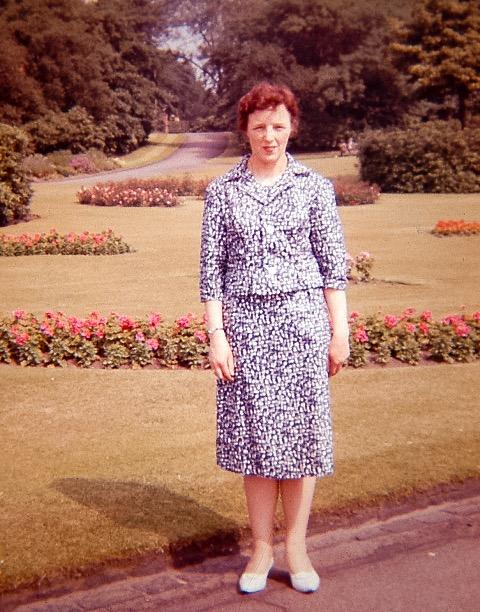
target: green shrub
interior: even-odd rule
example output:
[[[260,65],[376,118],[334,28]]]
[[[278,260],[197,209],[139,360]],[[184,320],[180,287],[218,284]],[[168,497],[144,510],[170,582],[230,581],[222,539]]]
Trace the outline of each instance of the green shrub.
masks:
[[[4,226],[26,218],[29,212],[29,205],[32,191],[21,164],[29,149],[29,142],[26,134],[17,128],[4,124],[0,124],[0,226]]]
[[[23,159],[21,165],[22,169],[28,177],[43,179],[53,177],[57,174],[55,165],[45,156],[38,153],[36,153]]]
[[[74,153],[84,152],[91,148],[99,148],[103,150],[105,146],[105,133],[97,127],[92,116],[82,107],[74,107],[67,112],[55,112],[50,110],[40,118],[24,125],[24,129],[28,133],[37,153],[46,153],[60,149],[68,149]]]
[[[375,130],[365,133],[359,143],[359,155],[361,166],[361,178],[366,181],[378,184],[382,191],[412,193],[416,192],[439,193],[464,193],[480,191],[480,129],[476,128],[462,130],[459,121],[432,121],[404,129]]]

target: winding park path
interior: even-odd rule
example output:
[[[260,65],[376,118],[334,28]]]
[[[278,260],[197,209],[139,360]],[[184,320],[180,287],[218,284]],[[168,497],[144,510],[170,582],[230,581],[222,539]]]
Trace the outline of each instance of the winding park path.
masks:
[[[187,171],[197,168],[210,159],[218,156],[224,151],[228,144],[228,132],[206,132],[202,133],[186,133],[185,142],[168,157],[164,160],[136,168],[114,170],[96,174],[91,176],[70,177],[56,181],[48,181],[52,184],[58,184],[69,183],[81,185],[91,185],[103,180],[118,181],[135,178],[147,178],[161,174],[167,174],[178,170]]]

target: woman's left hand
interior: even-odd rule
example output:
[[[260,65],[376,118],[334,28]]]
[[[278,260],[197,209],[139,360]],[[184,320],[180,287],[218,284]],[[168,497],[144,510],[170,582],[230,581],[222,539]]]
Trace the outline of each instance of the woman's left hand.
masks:
[[[328,376],[331,377],[338,373],[350,355],[349,338],[348,334],[337,334],[333,333],[329,349],[329,355]]]

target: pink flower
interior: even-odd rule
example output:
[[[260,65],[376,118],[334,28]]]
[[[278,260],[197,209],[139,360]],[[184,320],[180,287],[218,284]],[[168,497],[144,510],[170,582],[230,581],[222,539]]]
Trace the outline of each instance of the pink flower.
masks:
[[[473,313],[472,316],[474,320],[480,321],[480,311],[477,311]]]
[[[184,329],[189,327],[193,320],[193,316],[191,313],[187,313],[187,314],[182,316],[175,320],[176,326]]]
[[[415,325],[411,323],[407,323],[406,326],[406,331],[409,333],[415,333],[416,329],[416,327]]]
[[[394,315],[388,315],[384,316],[384,323],[388,328],[392,328],[396,326],[399,321],[399,318]]]
[[[140,331],[138,331],[135,336],[135,339],[139,342],[143,342],[145,341],[145,337],[143,333]]]
[[[41,332],[45,335],[50,337],[53,336],[53,331],[50,326],[46,323],[45,323],[40,326],[40,328]]]
[[[148,320],[151,327],[158,327],[162,320],[162,318],[161,314],[157,313],[151,313]]]
[[[402,313],[401,318],[408,318],[412,316],[415,312],[415,308],[411,307],[407,307]]]
[[[130,330],[134,328],[135,326],[134,321],[127,316],[123,315],[122,314],[119,318],[119,320],[121,325],[121,329],[125,331],[126,330]]]
[[[455,330],[456,335],[460,337],[468,337],[469,334],[471,330],[469,326],[464,323],[460,323],[456,325]]]
[[[419,329],[423,334],[428,335],[429,333],[429,327],[426,323],[422,321],[419,325]]]
[[[68,321],[70,328],[71,332],[75,334],[80,333],[82,329],[83,323],[81,320],[74,316],[70,316],[69,318],[68,316]]]
[[[423,321],[427,322],[431,321],[432,317],[432,313],[430,310],[426,310],[422,312],[420,316]]]
[[[25,318],[26,314],[25,310],[19,309],[18,309],[13,312],[13,316],[18,320],[23,319]]]
[[[146,345],[153,350],[157,350],[159,346],[158,340],[154,338],[147,339],[146,344]]]
[[[361,327],[355,332],[354,337],[354,339],[358,342],[368,342],[369,338],[367,333],[365,329]]]
[[[441,321],[442,324],[449,325],[455,325],[458,323],[462,322],[462,320],[460,316],[456,315],[446,315]]]
[[[360,317],[360,313],[357,311],[352,311],[349,318],[353,321]]]
[[[22,346],[28,341],[30,337],[28,333],[26,332],[24,333],[20,333],[15,335],[15,341],[17,345]]]
[[[103,338],[105,336],[104,331],[100,329],[96,329],[94,333],[94,335],[98,338]]]
[[[207,341],[207,336],[205,332],[201,330],[196,330],[195,329],[194,336],[199,342],[204,343]]]

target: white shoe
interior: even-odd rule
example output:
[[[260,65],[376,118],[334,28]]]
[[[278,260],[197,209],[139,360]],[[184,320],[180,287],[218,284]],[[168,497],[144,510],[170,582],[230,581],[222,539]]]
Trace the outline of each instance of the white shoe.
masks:
[[[248,593],[254,593],[265,589],[268,575],[269,572],[273,566],[274,563],[273,558],[266,572],[261,574],[255,573],[243,573],[239,580],[239,588],[241,592]]]
[[[316,591],[320,585],[320,578],[316,570],[309,571],[299,572],[295,574],[290,574],[291,583],[294,589],[301,592],[307,593]]]

